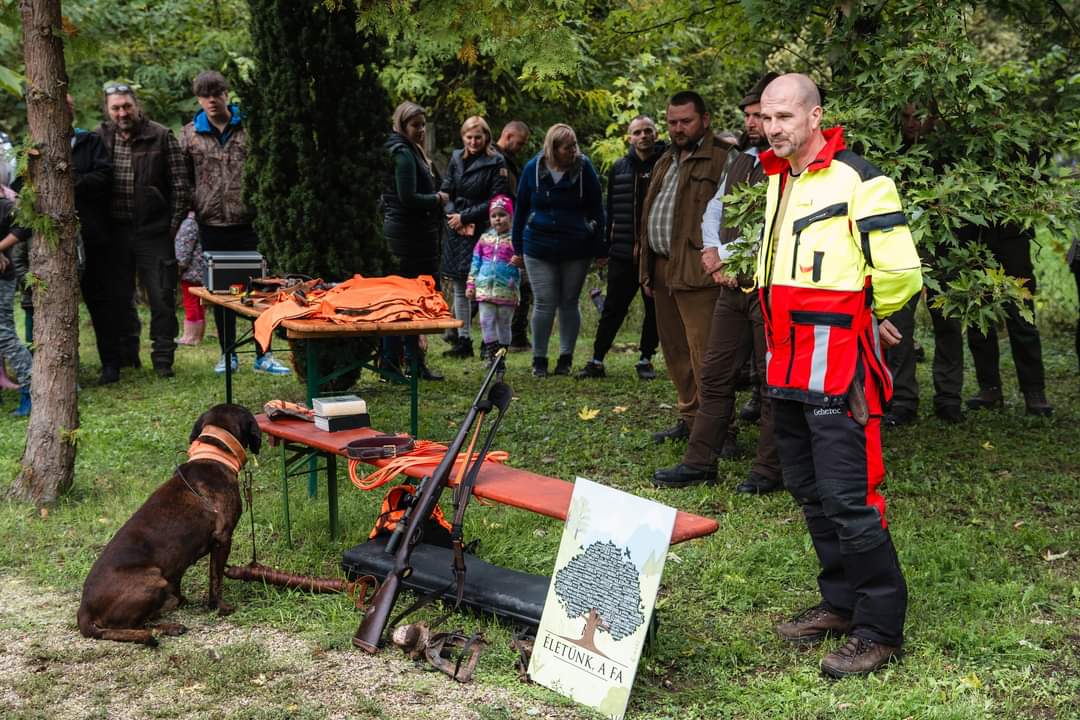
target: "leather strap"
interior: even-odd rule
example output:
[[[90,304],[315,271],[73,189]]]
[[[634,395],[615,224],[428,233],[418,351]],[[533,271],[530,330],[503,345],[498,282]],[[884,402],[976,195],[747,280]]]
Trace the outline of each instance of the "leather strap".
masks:
[[[352,459],[366,460],[392,458],[412,451],[415,445],[414,439],[406,434],[388,434],[359,439],[350,442],[346,447],[346,455]]]

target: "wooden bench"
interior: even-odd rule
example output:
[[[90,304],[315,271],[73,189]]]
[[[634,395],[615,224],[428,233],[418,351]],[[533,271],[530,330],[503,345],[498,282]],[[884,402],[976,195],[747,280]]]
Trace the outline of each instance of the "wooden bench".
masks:
[[[271,421],[263,413],[256,416],[261,430],[270,437],[271,444],[282,446],[282,490],[287,541],[291,547],[291,523],[289,513],[288,483],[291,476],[306,474],[307,470],[297,472],[296,468],[302,465],[306,468],[308,459],[317,456],[325,458],[330,534],[333,539],[337,539],[337,457],[346,457],[345,448],[350,441],[379,434],[377,430],[368,428],[330,433],[316,429],[313,424],[297,419]],[[569,482],[498,463],[490,462],[484,465],[478,475],[473,494],[478,498],[529,511],[560,520],[566,520],[574,485]],[[672,545],[711,534],[718,530],[718,523],[712,519],[678,510],[671,540]],[[420,469],[406,471],[407,476],[418,478],[423,475]],[[385,465],[389,460],[378,460],[370,463],[378,468]]]

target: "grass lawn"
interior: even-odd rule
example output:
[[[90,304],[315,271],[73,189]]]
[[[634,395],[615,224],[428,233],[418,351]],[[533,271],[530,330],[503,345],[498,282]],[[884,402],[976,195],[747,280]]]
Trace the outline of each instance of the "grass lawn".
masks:
[[[516,395],[495,445],[509,451],[512,464],[567,480],[580,475],[719,521],[717,534],[671,548],[659,604],[660,637],[642,661],[628,712],[631,718],[1080,718],[1080,482],[1080,384],[1071,336],[1049,334],[1043,338],[1050,398],[1058,410],[1052,419],[1026,418],[1007,349],[1003,348],[1006,410],[972,414],[958,428],[941,424],[931,415],[929,363],[919,367],[923,403],[919,425],[884,434],[890,524],[910,588],[905,661],[869,679],[831,682],[818,675],[817,662],[837,641],[816,649],[787,648],[773,634],[774,623],[815,602],[815,558],[798,510],[784,492],[761,498],[738,496],[732,489],[748,470],[749,457],[722,463],[717,487],[658,492],[648,482],[653,469],[678,462],[682,446],[652,446],[648,435],[673,423],[673,390],[667,379],[640,383],[633,374],[635,332],[629,332],[608,358],[608,380],[532,379],[527,355],[511,355],[508,379]],[[159,381],[150,369],[125,370],[120,385],[96,387],[98,367],[91,331],[84,326],[80,371],[82,421],[75,488],[46,514],[0,501],[0,583],[19,582],[70,599],[67,627],[73,629],[79,589],[92,561],[114,532],[184,456],[191,424],[202,410],[223,398],[223,381],[210,371],[217,354],[215,341],[177,351],[177,378]],[[119,683],[157,685],[163,677],[198,686],[201,705],[177,694],[156,717],[327,717],[325,708],[298,702],[288,683],[260,696],[257,709],[228,711],[236,686],[250,676],[287,675],[260,643],[242,637],[223,646],[226,662],[212,662],[177,638],[165,638],[158,652],[103,643],[80,652],[84,661],[106,664],[130,657]],[[342,474],[340,493],[342,539],[329,541],[324,495],[305,501],[301,482],[293,481],[293,550],[283,538],[278,452],[266,446],[255,474],[256,539],[260,562],[297,572],[336,576],[342,551],[365,539],[381,498],[355,490]],[[239,609],[228,621],[241,628],[281,631],[309,643],[313,653],[347,650],[359,616],[346,597],[312,596],[226,581],[225,598]],[[466,534],[481,541],[478,554],[492,562],[535,573],[550,573],[562,525],[521,511],[473,504]],[[421,436],[449,440],[483,376],[479,361],[449,361],[438,356],[444,344],[432,339],[432,361],[448,380],[422,386]],[[481,628],[491,644],[477,672],[477,684],[559,710],[559,717],[591,717],[541,688],[521,684],[515,675],[507,628],[463,614],[452,625]],[[20,697],[18,717],[53,717],[72,679],[62,673],[0,680],[0,697]],[[408,429],[407,392],[363,374],[358,387],[381,431]],[[252,374],[249,355],[236,379],[236,399],[254,409],[270,398],[303,399],[298,381]],[[7,392],[0,424],[0,492],[17,470],[27,423],[6,417],[15,401]],[[408,668],[433,718],[450,680]],[[354,705],[352,717],[396,717],[392,700],[374,692]],[[252,557],[247,516],[237,529],[231,560],[242,564]],[[583,301],[586,320],[575,366],[587,359],[596,312]],[[206,595],[205,560],[184,580],[189,598]],[[471,709],[472,716],[489,719],[518,717],[498,704]],[[742,429],[739,446],[751,450],[757,429]],[[601,411],[592,421],[578,418],[584,406]],[[920,339],[930,355],[934,345],[921,324]],[[91,717],[108,717],[106,698]]]

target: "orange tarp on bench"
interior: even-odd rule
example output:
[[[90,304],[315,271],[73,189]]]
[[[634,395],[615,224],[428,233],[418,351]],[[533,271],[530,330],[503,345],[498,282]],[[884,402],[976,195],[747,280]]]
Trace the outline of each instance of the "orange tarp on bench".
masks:
[[[568,512],[573,488],[572,483],[489,461],[480,469],[473,494],[478,498],[530,511],[564,521]],[[297,443],[325,452],[346,456],[345,448],[350,441],[381,434],[378,430],[367,428],[330,433],[316,429],[313,424],[297,419],[270,421],[263,413],[257,416],[260,429],[273,439]],[[712,534],[718,529],[718,523],[712,519],[678,510],[671,540],[672,544]],[[415,478],[423,475],[419,470],[411,470],[405,473]],[[387,460],[377,460],[369,463],[380,468]]]

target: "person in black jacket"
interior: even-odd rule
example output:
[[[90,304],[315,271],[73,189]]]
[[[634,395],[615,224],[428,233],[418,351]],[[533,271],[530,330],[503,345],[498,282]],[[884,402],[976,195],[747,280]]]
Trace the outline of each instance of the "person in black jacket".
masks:
[[[464,358],[473,356],[470,332],[471,304],[465,294],[466,280],[471,267],[473,250],[477,241],[489,225],[488,202],[497,194],[512,195],[508,171],[503,156],[494,148],[490,128],[484,119],[476,115],[467,119],[460,128],[464,147],[453,152],[445,178],[440,189],[450,197],[446,206],[448,234],[443,246],[441,271],[452,289],[454,315],[465,324],[459,329],[455,344],[443,355]]]
[[[657,139],[656,125],[650,117],[640,114],[630,122],[628,130],[629,152],[612,166],[607,179],[607,236],[609,243],[609,253],[606,295],[594,342],[593,357],[577,375],[581,378],[600,378],[605,376],[603,361],[611,346],[633,300],[640,290],[644,306],[644,315],[639,346],[640,358],[636,365],[637,376],[643,380],[655,379],[656,373],[651,361],[659,343],[656,325],[654,300],[641,290],[638,278],[637,250],[635,245],[641,218],[640,213],[655,163],[667,146]]]
[[[392,273],[409,279],[428,274],[437,280],[439,265],[439,237],[444,225],[442,209],[448,201],[448,194],[438,190],[438,174],[424,150],[427,123],[425,110],[414,102],[405,101],[397,107],[393,116],[393,131],[384,146],[392,158],[394,172],[382,196],[383,232],[393,262]],[[400,373],[402,337],[388,335],[383,341],[381,364],[383,368]],[[417,360],[421,379],[442,380],[443,376],[427,367],[422,357],[415,357],[419,350],[417,336],[407,336],[404,341],[404,354],[410,365]]]
[[[129,253],[118,247],[112,234],[108,232],[108,214],[112,176],[112,162],[99,133],[73,128],[72,155],[76,211],[80,222],[80,235],[85,255],[85,264],[81,279],[83,297],[90,315],[101,365],[100,384],[116,383],[120,378],[121,327],[118,323],[131,301],[128,287],[115,281],[114,272],[128,260]],[[74,101],[68,94],[69,113],[74,122]]]

